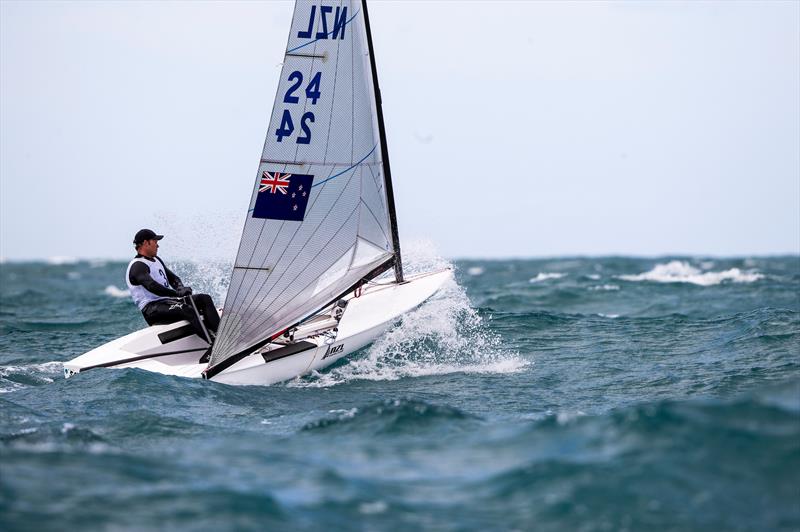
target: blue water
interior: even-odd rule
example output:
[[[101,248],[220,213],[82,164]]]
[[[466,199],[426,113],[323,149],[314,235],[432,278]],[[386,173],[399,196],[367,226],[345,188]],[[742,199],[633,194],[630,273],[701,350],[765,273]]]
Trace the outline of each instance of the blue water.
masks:
[[[800,257],[738,259],[660,258],[568,258],[543,260],[455,261],[457,283],[409,315],[370,348],[321,373],[270,387],[235,387],[132,370],[93,370],[64,381],[60,363],[143,325],[139,313],[121,290],[123,263],[1,264],[0,274],[0,530],[800,530]],[[216,272],[180,262],[175,269],[194,286],[212,293],[221,305],[225,265]]]

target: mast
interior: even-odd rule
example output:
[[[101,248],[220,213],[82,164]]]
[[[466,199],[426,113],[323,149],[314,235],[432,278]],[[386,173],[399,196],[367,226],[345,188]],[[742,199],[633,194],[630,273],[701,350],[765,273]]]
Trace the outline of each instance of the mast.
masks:
[[[393,244],[395,277],[398,283],[404,283],[399,237],[393,190],[387,143],[382,107],[382,99],[378,81],[375,58],[367,7],[367,0],[362,0],[365,27],[372,74],[372,78],[375,98],[382,158],[382,164],[384,173],[387,199]]]

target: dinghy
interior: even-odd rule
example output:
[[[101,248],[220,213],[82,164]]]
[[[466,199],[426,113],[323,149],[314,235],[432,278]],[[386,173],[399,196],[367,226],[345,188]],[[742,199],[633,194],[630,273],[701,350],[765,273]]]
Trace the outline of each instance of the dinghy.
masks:
[[[65,377],[99,367],[133,367],[165,374],[208,379],[229,384],[270,384],[319,370],[370,344],[406,313],[430,298],[453,274],[447,269],[404,277],[387,147],[366,0],[298,0],[295,5],[281,76],[216,339],[212,342],[195,334],[187,321],[148,327],[98,347],[64,364]],[[393,278],[378,277],[393,270]]]

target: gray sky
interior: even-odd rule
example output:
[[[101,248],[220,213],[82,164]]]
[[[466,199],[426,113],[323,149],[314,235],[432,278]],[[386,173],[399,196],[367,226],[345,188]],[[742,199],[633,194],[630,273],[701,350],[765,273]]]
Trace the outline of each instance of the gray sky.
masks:
[[[492,257],[576,254],[730,254],[800,253],[800,2],[643,2],[633,3],[557,2],[371,2],[370,9],[402,240],[429,239],[448,257]],[[168,244],[184,253],[233,258],[270,116],[291,16],[291,3],[4,2],[0,2],[0,258],[13,259],[59,256],[121,258],[131,256],[133,232],[145,226],[168,234]]]

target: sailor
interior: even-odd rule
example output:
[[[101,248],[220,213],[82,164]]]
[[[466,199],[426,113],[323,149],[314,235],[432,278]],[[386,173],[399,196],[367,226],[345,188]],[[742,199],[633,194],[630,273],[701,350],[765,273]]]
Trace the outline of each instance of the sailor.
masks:
[[[201,338],[206,338],[199,318],[186,297],[191,297],[198,311],[204,317],[205,325],[213,340],[220,322],[220,317],[210,296],[206,294],[192,294],[192,289],[183,285],[181,279],[171,271],[157,255],[159,246],[158,241],[164,237],[149,229],[142,229],[136,233],[133,241],[137,254],[127,267],[126,282],[133,300],[141,311],[148,325],[167,324],[187,319]]]

